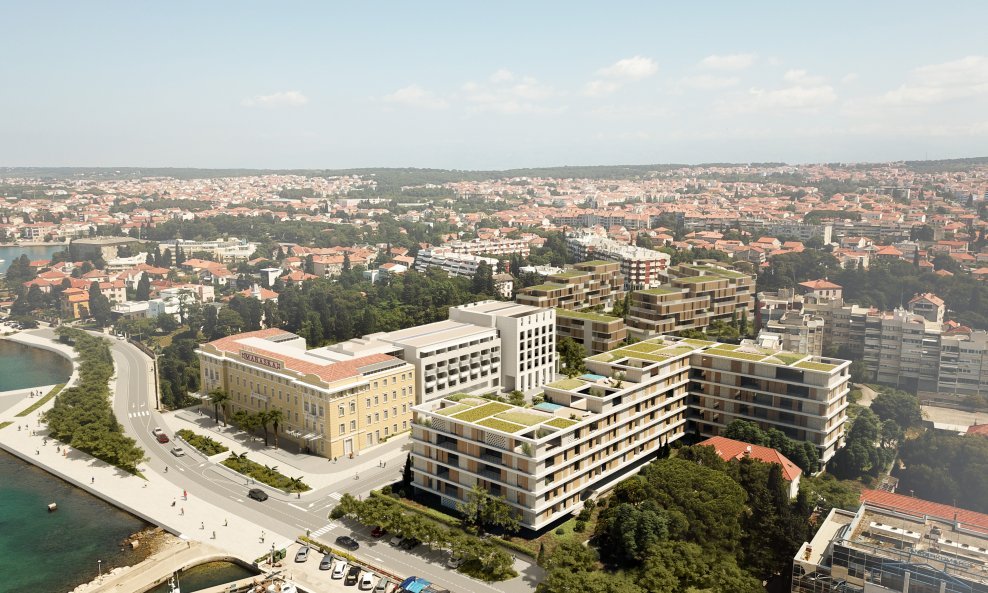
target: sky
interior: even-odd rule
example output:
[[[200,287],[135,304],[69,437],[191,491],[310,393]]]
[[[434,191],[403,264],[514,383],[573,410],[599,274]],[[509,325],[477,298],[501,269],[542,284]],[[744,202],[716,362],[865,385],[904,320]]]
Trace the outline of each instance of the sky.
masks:
[[[0,166],[141,166],[285,168],[409,167],[488,169],[566,165],[783,161],[791,163],[938,159],[988,155],[988,2],[839,1],[817,2],[594,2],[511,1],[485,2],[255,2],[250,0],[193,2],[0,1]]]

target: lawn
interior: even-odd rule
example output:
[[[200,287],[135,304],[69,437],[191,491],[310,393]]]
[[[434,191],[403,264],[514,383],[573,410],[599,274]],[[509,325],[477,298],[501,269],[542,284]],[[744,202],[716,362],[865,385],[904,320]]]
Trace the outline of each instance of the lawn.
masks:
[[[556,418],[545,423],[548,426],[563,429],[567,428],[579,422],[563,418]]]
[[[724,350],[712,349],[706,351],[709,353],[730,358],[751,361],[762,361],[766,356],[765,354],[754,354],[742,352],[730,351]]]
[[[497,414],[496,418],[519,424],[526,426],[533,426],[551,418],[552,417],[544,414],[533,413],[517,410],[513,410]]]
[[[18,417],[26,416],[37,409],[42,406],[58,394],[65,386],[65,384],[58,384],[47,394],[27,408],[15,415]]]
[[[836,365],[814,362],[810,361],[806,361],[795,365],[798,368],[800,368],[819,371],[828,372],[836,368]]]
[[[495,418],[488,418],[475,422],[476,425],[483,427],[508,433],[516,433],[526,428],[525,426],[502,420]]]
[[[807,354],[785,353],[780,352],[773,355],[773,356],[784,363],[782,364],[791,365],[807,357]]]
[[[572,390],[577,389],[583,386],[586,383],[580,379],[573,378],[569,379],[564,379],[548,384],[547,387],[565,390]]]
[[[475,407],[468,404],[456,404],[456,405],[441,409],[437,413],[441,415],[448,416],[471,409]]]
[[[513,408],[511,405],[497,402],[491,402],[486,404],[472,408],[471,409],[457,414],[451,417],[461,421],[475,423],[479,420]]]

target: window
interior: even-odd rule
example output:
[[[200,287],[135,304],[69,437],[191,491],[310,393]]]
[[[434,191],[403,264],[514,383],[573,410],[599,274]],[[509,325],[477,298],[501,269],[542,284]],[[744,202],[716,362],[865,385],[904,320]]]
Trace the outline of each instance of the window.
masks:
[[[368,425],[371,424],[371,415],[368,414],[366,417],[366,422]]]
[[[355,431],[356,429],[356,422],[355,420],[351,420],[350,425],[350,429],[351,431]]]
[[[342,422],[339,426],[339,434],[341,434],[345,433],[345,424],[342,424]]]
[[[355,413],[356,411],[356,405],[355,401],[350,401],[352,402],[349,402],[350,411],[351,413]]]
[[[371,400],[370,398],[366,398],[366,407],[370,407],[371,405]]]
[[[383,413],[384,415],[384,419],[388,419],[388,411],[386,410],[385,409]]]
[[[345,414],[345,408],[342,404],[338,406],[338,412],[339,416],[344,416]]]
[[[383,402],[387,403],[386,402],[388,401],[388,395],[389,394],[385,393],[383,395]]]

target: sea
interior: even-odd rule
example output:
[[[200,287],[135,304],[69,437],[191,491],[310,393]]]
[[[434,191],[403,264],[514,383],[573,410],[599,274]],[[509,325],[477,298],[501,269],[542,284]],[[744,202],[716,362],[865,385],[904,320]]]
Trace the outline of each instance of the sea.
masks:
[[[64,249],[65,245],[38,245],[34,246],[0,246],[0,260],[5,260],[0,263],[0,272],[5,272],[13,260],[25,254],[32,260],[49,259],[55,253]]]

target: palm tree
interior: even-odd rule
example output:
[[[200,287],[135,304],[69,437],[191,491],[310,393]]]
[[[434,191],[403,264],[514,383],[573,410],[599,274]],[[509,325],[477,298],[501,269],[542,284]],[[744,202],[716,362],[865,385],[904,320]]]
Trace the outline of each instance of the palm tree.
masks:
[[[230,395],[221,389],[215,389],[208,393],[208,397],[214,406],[214,420],[218,425],[218,410],[221,405],[230,400]]]
[[[264,443],[266,448],[268,445],[268,425],[270,422],[270,412],[266,410],[258,412],[255,416],[257,420],[257,424],[263,429],[264,435]]]
[[[273,408],[267,412],[268,418],[272,425],[274,430],[275,446],[277,449],[279,446],[278,438],[279,426],[280,424],[285,418],[283,410],[279,408]]]
[[[303,489],[303,482],[301,477],[297,478],[293,478],[289,477],[289,482],[288,491],[293,492],[301,492]]]

